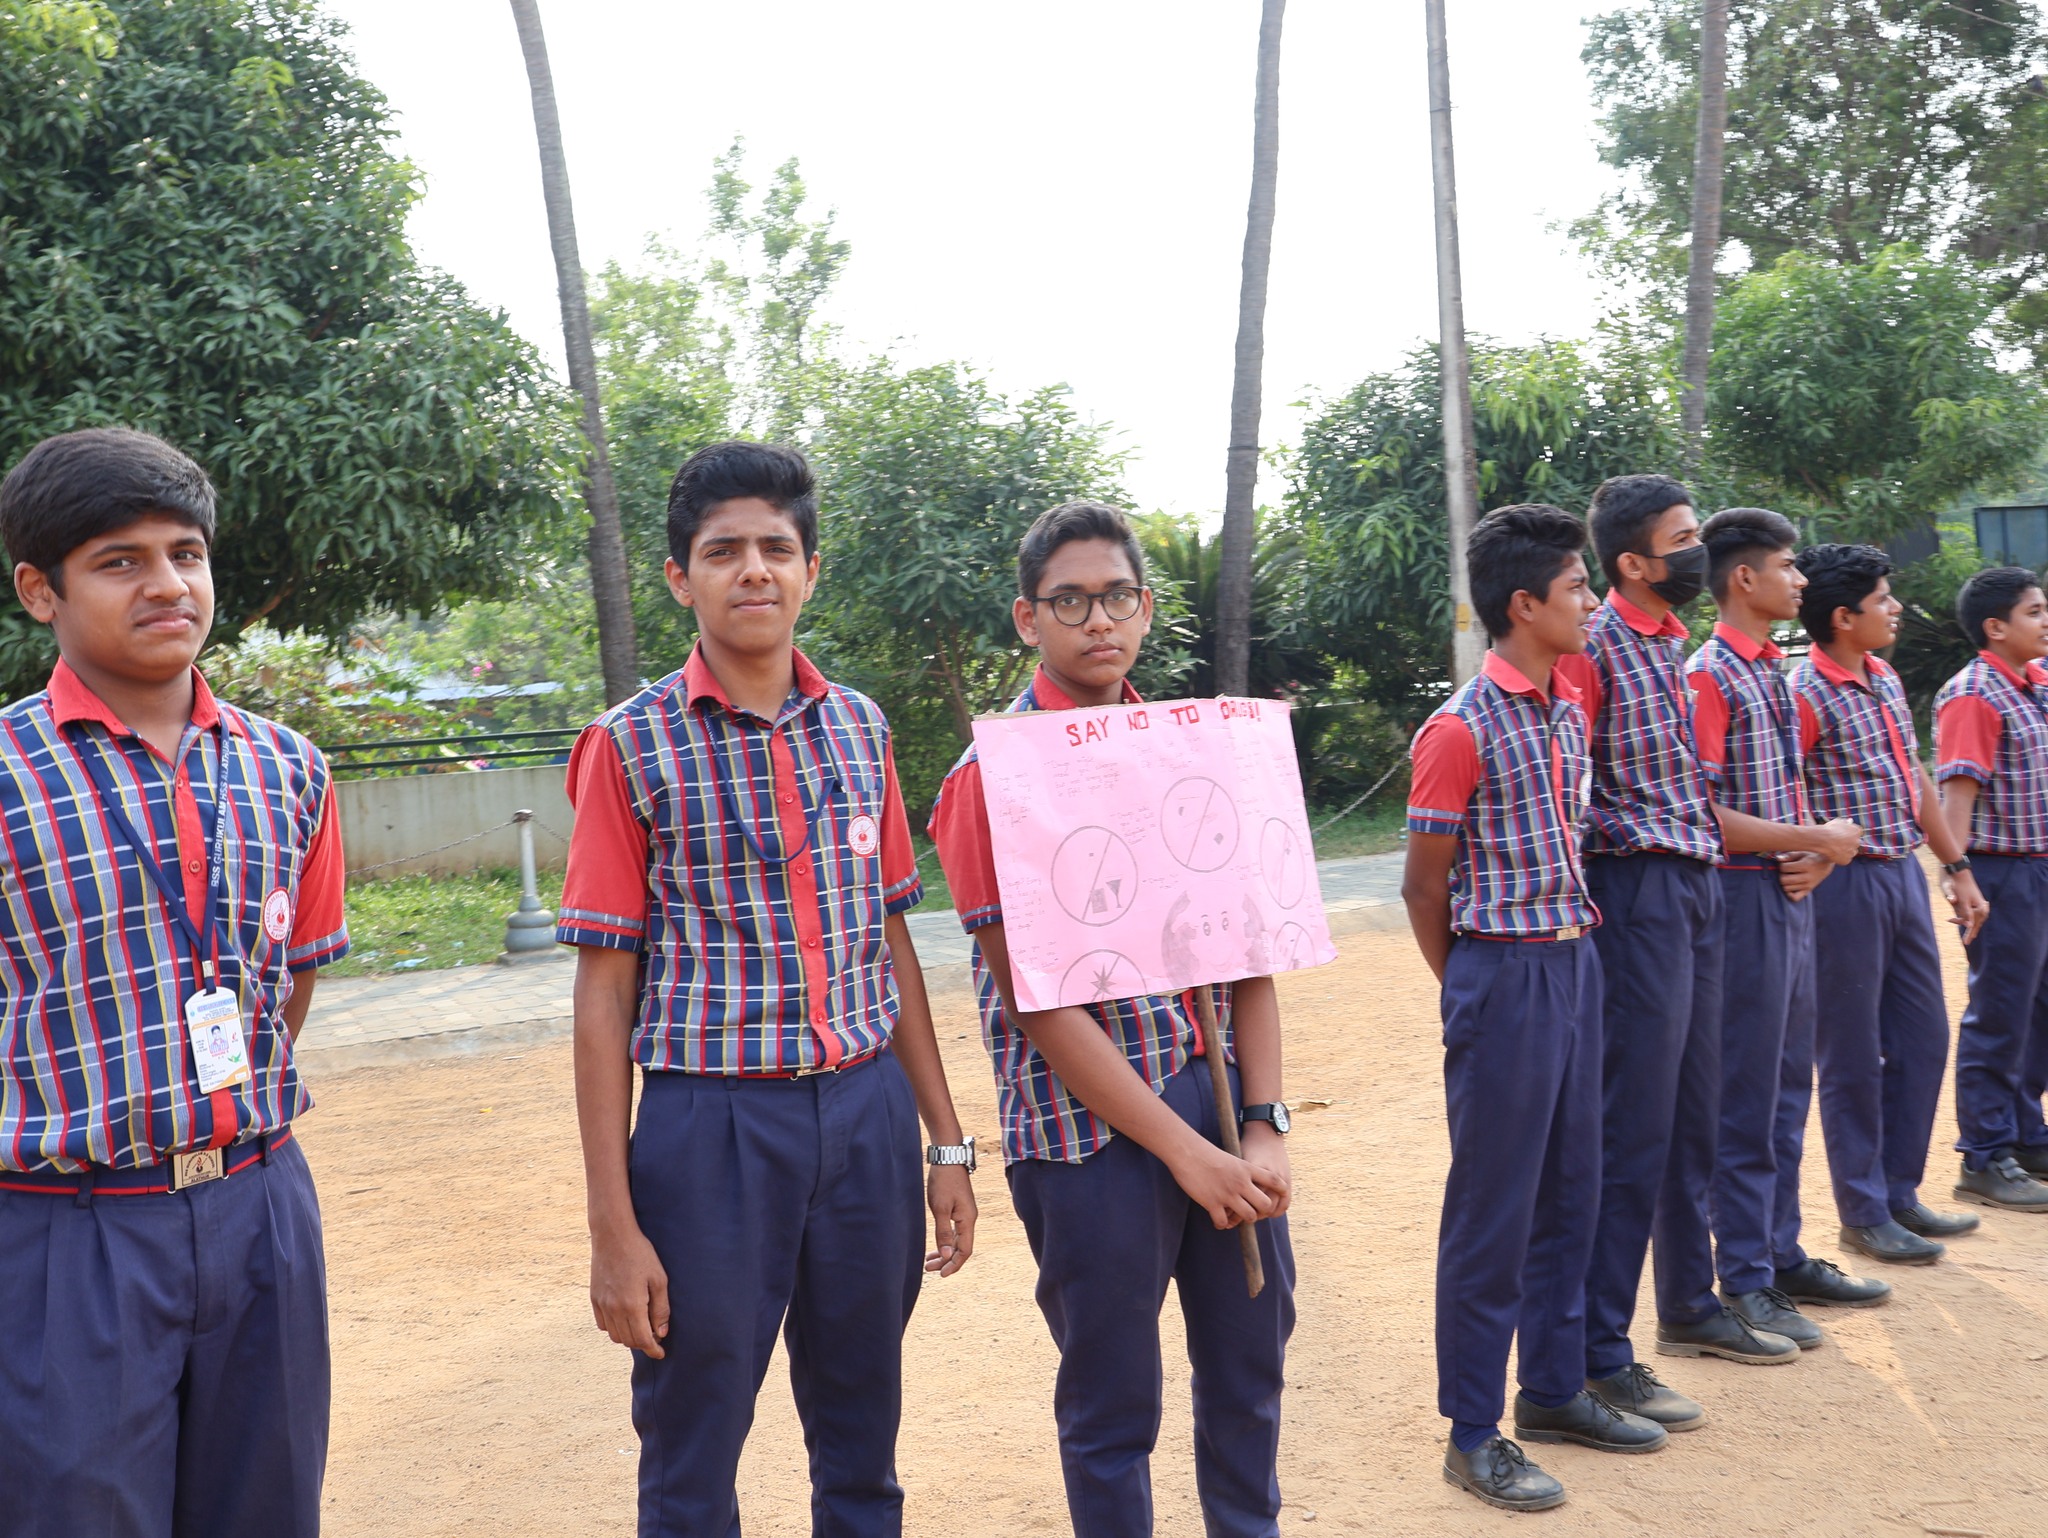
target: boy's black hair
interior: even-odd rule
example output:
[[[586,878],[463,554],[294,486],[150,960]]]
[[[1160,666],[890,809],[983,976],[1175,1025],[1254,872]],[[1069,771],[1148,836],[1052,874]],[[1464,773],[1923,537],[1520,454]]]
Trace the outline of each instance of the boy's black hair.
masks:
[[[1799,530],[1790,520],[1778,513],[1762,508],[1728,508],[1707,519],[1699,534],[1710,554],[1709,589],[1717,603],[1725,599],[1731,574],[1737,566],[1754,565],[1756,556],[1791,549],[1798,544]]]
[[[1101,540],[1121,545],[1140,588],[1145,585],[1146,571],[1142,549],[1126,514],[1116,508],[1100,502],[1077,500],[1060,504],[1039,515],[1020,540],[1017,564],[1018,592],[1025,600],[1037,599],[1039,582],[1054,551],[1070,542]]]
[[[1676,479],[1660,474],[1630,474],[1607,479],[1594,493],[1589,512],[1590,536],[1610,586],[1617,586],[1621,579],[1617,564],[1620,554],[1631,552],[1646,556],[1650,528],[1670,507],[1693,504],[1690,491]]]
[[[758,498],[790,516],[796,527],[806,561],[817,552],[818,540],[818,507],[814,475],[803,455],[793,447],[750,440],[728,440],[703,447],[686,460],[672,481],[667,506],[667,531],[670,555],[681,567],[688,568],[692,542],[707,514],[719,504],[733,499]]]
[[[1588,536],[1584,522],[1562,509],[1545,503],[1499,507],[1478,520],[1468,541],[1466,557],[1473,607],[1489,635],[1497,639],[1511,633],[1508,605],[1518,590],[1544,600],[1572,557],[1583,552]]]
[[[1962,585],[1956,601],[1956,616],[1961,627],[1972,643],[1981,649],[1989,644],[1983,624],[1988,619],[2008,620],[2013,610],[2030,590],[2042,587],[2041,575],[2024,566],[2001,566],[1986,569],[1975,574]]]
[[[216,491],[204,471],[189,457],[152,434],[126,428],[91,428],[46,438],[29,450],[0,483],[0,534],[12,564],[27,564],[43,572],[54,590],[62,597],[61,563],[83,543],[120,529],[151,513],[165,513],[196,528],[211,546],[216,529]]]
[[[1815,643],[1827,643],[1834,638],[1833,614],[1838,607],[1857,612],[1881,581],[1897,569],[1888,555],[1875,546],[1856,544],[1822,544],[1802,550],[1795,559],[1798,567],[1809,579],[1800,602],[1800,623]]]

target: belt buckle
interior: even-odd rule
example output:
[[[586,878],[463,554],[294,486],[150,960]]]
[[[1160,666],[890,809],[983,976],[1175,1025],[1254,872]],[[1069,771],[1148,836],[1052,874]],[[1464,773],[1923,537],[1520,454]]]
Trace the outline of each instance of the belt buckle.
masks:
[[[171,1161],[171,1177],[168,1190],[179,1191],[191,1186],[226,1178],[225,1149],[210,1148],[172,1155]]]
[[[1561,927],[1555,932],[1554,939],[1558,941],[1564,941],[1575,940],[1581,937],[1584,932],[1584,926],[1576,925]]]
[[[792,1076],[799,1079],[803,1078],[828,1074],[836,1074],[839,1070],[839,1065],[821,1063],[797,1069]]]

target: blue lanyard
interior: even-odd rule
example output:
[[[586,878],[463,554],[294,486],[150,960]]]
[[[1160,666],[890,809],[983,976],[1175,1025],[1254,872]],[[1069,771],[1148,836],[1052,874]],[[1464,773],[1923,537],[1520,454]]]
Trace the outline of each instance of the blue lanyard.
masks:
[[[227,820],[228,773],[231,751],[228,733],[219,733],[220,785],[213,798],[213,830],[207,875],[206,911],[212,942],[201,931],[186,902],[183,884],[166,873],[155,857],[153,841],[142,838],[122,807],[98,744],[80,732],[74,746],[97,791],[99,804],[135,855],[193,949],[197,965],[209,988],[218,986],[220,941],[218,910],[225,869],[224,846]]]
[[[764,865],[787,865],[805,853],[815,841],[818,821],[829,796],[843,792],[844,780],[836,773],[829,775],[829,788],[823,788],[814,806],[806,811],[806,833],[803,841],[795,851],[779,857],[769,855],[739,812],[726,778],[720,771],[720,760],[725,755],[719,747],[707,743],[713,779],[717,787],[726,816],[740,831],[748,847]],[[826,754],[819,750],[814,739],[811,746],[822,775]],[[742,740],[741,753],[744,758],[748,750]],[[816,722],[813,716],[808,727],[814,729]],[[808,730],[807,734],[815,736],[815,730]]]

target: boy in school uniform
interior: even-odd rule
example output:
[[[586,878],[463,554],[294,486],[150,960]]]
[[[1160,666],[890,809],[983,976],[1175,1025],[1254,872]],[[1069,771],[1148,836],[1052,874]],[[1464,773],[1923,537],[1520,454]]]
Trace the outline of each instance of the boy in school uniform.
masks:
[[[1587,580],[1584,524],[1554,506],[1497,508],[1476,525],[1466,550],[1474,608],[1493,640],[1479,674],[1429,717],[1415,739],[1403,895],[1418,945],[1442,986],[1445,1089],[1452,1154],[1443,1207],[1435,1285],[1439,1410],[1451,1423],[1443,1477],[1489,1504],[1512,1510],[1544,1510],[1565,1500],[1564,1488],[1498,1431],[1509,1343],[1519,1341],[1518,1437],[1639,1454],[1664,1447],[1668,1432],[1654,1421],[1616,1410],[1584,1386],[1584,1281],[1600,1184],[1601,965],[1589,932],[1602,920],[1585,883],[1578,844],[1590,764],[1586,717],[1557,659],[1582,652],[1597,601]]]
[[[1169,1282],[1178,1289],[1193,1376],[1196,1475],[1207,1532],[1214,1538],[1268,1538],[1278,1532],[1277,1452],[1286,1342],[1294,1324],[1294,1267],[1285,1217],[1290,1192],[1277,994],[1270,977],[1215,986],[1220,1042],[1204,1041],[1191,991],[1026,1013],[1016,1008],[980,765],[971,747],[947,778],[929,824],[964,926],[974,937],[973,970],[985,1035],[996,1075],[1008,1185],[1039,1269],[1037,1299],[1061,1355],[1053,1403],[1070,1517],[1077,1538],[1143,1538],[1153,1532],[1149,1459],[1160,1429],[1162,1368],[1158,1316]],[[1014,627],[1040,659],[1032,681],[1010,708],[1026,712],[1138,702],[1128,678],[1152,615],[1141,550],[1123,513],[1085,500],[1051,508],[1020,541]],[[1242,1159],[1220,1148],[1209,1078],[1226,1060],[1242,1124]],[[1257,1299],[1247,1298],[1236,1225],[1254,1220],[1267,1282]]]
[[[1962,1169],[1954,1194],[1961,1200],[2019,1211],[2048,1212],[2048,1187],[2033,1177],[2048,1174],[2048,1136],[2042,1133],[2038,1098],[2028,1105],[2021,1087],[2029,1044],[2048,1029],[2048,666],[2048,600],[2035,573],[2020,566],[1980,571],[1963,585],[1957,599],[1957,621],[1981,650],[1938,694],[1935,705],[1936,778],[1941,784],[1943,813],[1955,837],[1966,842],[1967,857],[1991,910],[1969,948],[1969,997],[1957,1044],[1956,1102]]]
[[[579,738],[567,775],[577,814],[557,934],[579,950],[575,998],[575,1069],[592,1243],[591,1301],[598,1327],[633,1352],[631,1407],[640,1442],[640,1538],[690,1538],[739,1530],[736,1466],[779,1330],[811,1461],[813,1532],[833,1538],[893,1538],[902,1531],[902,1491],[894,1472],[903,1337],[924,1270],[953,1275],[973,1248],[972,1158],[948,1092],[905,914],[921,894],[886,721],[869,699],[824,679],[792,642],[799,613],[817,581],[817,507],[811,471],[793,448],[730,441],[703,449],[682,466],[670,491],[668,585],[697,618],[699,639],[684,667],[607,712]],[[937,1249],[925,1257],[920,1174],[927,1162]],[[920,1115],[935,1145],[921,1148]]]
[[[1946,1252],[1939,1240],[1977,1227],[1975,1216],[1934,1213],[1918,1199],[1947,1053],[1948,1027],[1926,881],[1915,854],[1924,840],[1942,865],[1943,886],[1966,944],[1975,938],[1987,911],[1958,837],[1943,818],[1932,781],[1920,763],[1910,707],[1895,670],[1873,653],[1895,642],[1902,605],[1889,591],[1890,558],[1872,546],[1827,544],[1800,551],[1796,562],[1806,578],[1799,618],[1815,646],[1789,678],[1799,709],[1807,802],[1816,818],[1847,818],[1864,829],[1857,856],[1814,890],[1815,1049],[1822,1125],[1844,1246],[1887,1263],[1930,1264]]]
[[[345,954],[344,861],[327,764],[298,733],[218,701],[193,665],[212,625],[215,492],[201,468],[167,443],[138,431],[94,428],[43,440],[0,482],[0,523],[22,607],[54,631],[60,658],[45,690],[0,711],[0,1321],[0,1531],[8,1538],[270,1538],[318,1533],[330,1383],[322,1233],[314,1185],[291,1125],[311,1104],[291,1051],[312,999],[315,969]]]
[[[1710,559],[1709,587],[1720,618],[1711,636],[1687,663],[1696,747],[1727,851],[1719,866],[1725,916],[1720,1108],[1710,1211],[1723,1301],[1752,1326],[1811,1348],[1823,1340],[1819,1327],[1799,1312],[1798,1301],[1861,1307],[1884,1302],[1889,1284],[1856,1278],[1798,1248],[1798,1177],[1811,1081],[1811,1013],[1792,1014],[1812,962],[1812,890],[1830,871],[1854,858],[1862,830],[1846,818],[1815,826],[1807,815],[1801,775],[1798,712],[1771,628],[1796,619],[1805,579],[1794,561],[1797,527],[1769,509],[1735,508],[1716,513],[1700,529]]]
[[[1594,1253],[1587,1272],[1586,1379],[1616,1406],[1682,1430],[1702,1423],[1701,1407],[1664,1386],[1636,1358],[1630,1334],[1641,1274],[1654,1232],[1657,1352],[1768,1365],[1796,1360],[1797,1344],[1756,1328],[1716,1297],[1708,1203],[1719,1133],[1724,902],[1717,868],[1726,847],[1694,741],[1683,659],[1689,633],[1676,612],[1705,588],[1710,560],[1687,489],[1667,476],[1644,474],[1611,478],[1595,492],[1589,519],[1593,543],[1610,584],[1583,655],[1563,658],[1559,667],[1579,692],[1591,725],[1592,786],[1585,830],[1586,884],[1604,920],[1594,934],[1604,974],[1602,1180]]]

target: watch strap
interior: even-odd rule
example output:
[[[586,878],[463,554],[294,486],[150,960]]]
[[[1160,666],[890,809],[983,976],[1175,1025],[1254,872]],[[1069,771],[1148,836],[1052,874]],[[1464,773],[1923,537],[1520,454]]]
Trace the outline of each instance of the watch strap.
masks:
[[[1286,1114],[1284,1106],[1277,1103],[1258,1103],[1244,1106],[1240,1111],[1239,1122],[1264,1121],[1277,1125]]]
[[[932,1167],[953,1166],[965,1167],[972,1174],[977,1164],[974,1136],[968,1135],[960,1145],[927,1145],[927,1162]]]

